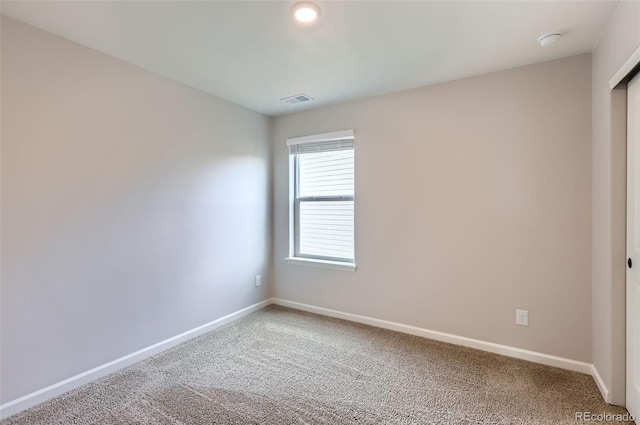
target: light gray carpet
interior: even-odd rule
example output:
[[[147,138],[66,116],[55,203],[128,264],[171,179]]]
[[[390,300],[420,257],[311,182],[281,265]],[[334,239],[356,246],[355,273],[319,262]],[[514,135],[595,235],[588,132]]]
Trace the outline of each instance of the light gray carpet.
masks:
[[[590,376],[412,336],[283,308],[272,306],[3,421],[0,425],[73,424],[436,424],[575,424],[574,411],[624,414],[626,410],[605,404]]]

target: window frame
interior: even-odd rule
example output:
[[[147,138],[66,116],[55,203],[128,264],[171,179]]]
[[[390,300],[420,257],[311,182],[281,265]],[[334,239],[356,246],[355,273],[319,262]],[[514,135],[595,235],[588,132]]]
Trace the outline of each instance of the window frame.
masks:
[[[289,264],[300,264],[332,268],[341,270],[356,271],[355,217],[355,187],[353,196],[340,195],[332,196],[299,196],[300,174],[299,153],[294,154],[288,153],[289,159],[289,255],[286,259]],[[353,258],[312,255],[307,255],[300,253],[300,203],[305,202],[331,202],[342,201],[353,202],[354,214],[353,223],[354,227]],[[312,142],[326,142],[342,140],[355,140],[353,129],[336,132],[287,139],[287,145],[291,145]],[[354,158],[354,179],[355,177],[355,156]]]

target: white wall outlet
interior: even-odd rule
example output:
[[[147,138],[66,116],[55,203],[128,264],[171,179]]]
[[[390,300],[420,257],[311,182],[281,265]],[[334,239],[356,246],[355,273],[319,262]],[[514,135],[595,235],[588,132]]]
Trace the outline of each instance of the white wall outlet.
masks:
[[[261,277],[261,275],[256,275],[255,278],[255,286],[257,287],[261,286],[262,282]]]
[[[517,309],[516,312],[516,324],[522,326],[528,326],[528,312],[527,310],[523,310]]]

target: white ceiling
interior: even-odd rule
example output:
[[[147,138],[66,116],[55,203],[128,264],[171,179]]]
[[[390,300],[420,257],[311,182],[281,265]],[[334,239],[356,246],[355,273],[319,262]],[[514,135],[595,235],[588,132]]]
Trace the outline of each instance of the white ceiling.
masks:
[[[323,105],[382,94],[591,51],[617,6],[617,1],[330,1],[317,1],[322,10],[320,20],[311,28],[299,27],[290,18],[291,1],[234,1],[2,1],[2,13],[204,91],[268,115],[277,115]],[[566,35],[556,44],[542,49],[537,42],[538,35],[560,30]],[[315,99],[307,104],[287,105],[279,99],[303,92]]]

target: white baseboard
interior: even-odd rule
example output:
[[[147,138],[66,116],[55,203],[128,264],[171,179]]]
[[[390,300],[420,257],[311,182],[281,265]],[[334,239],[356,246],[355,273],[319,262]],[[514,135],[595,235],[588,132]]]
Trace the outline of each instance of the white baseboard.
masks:
[[[268,299],[250,306],[185,332],[122,357],[39,390],[8,402],[0,406],[0,420],[29,408],[102,377],[191,339],[201,335],[240,318],[248,315],[273,303],[273,299]]]
[[[273,303],[277,305],[337,318],[418,336],[498,354],[542,364],[587,374],[592,374],[593,368],[592,364],[527,350],[455,335],[373,318],[313,306],[296,302],[274,298]]]
[[[360,323],[458,345],[561,368],[592,375],[605,400],[609,403],[610,394],[595,367],[591,364],[522,349],[430,330],[388,321],[372,318],[275,298],[270,298],[188,331],[64,380],[4,404],[0,406],[0,420],[76,388],[191,339],[257,311],[272,304]]]
[[[609,391],[607,387],[596,368],[595,365],[592,365],[591,370],[591,374],[605,402],[611,404],[611,396]]]

